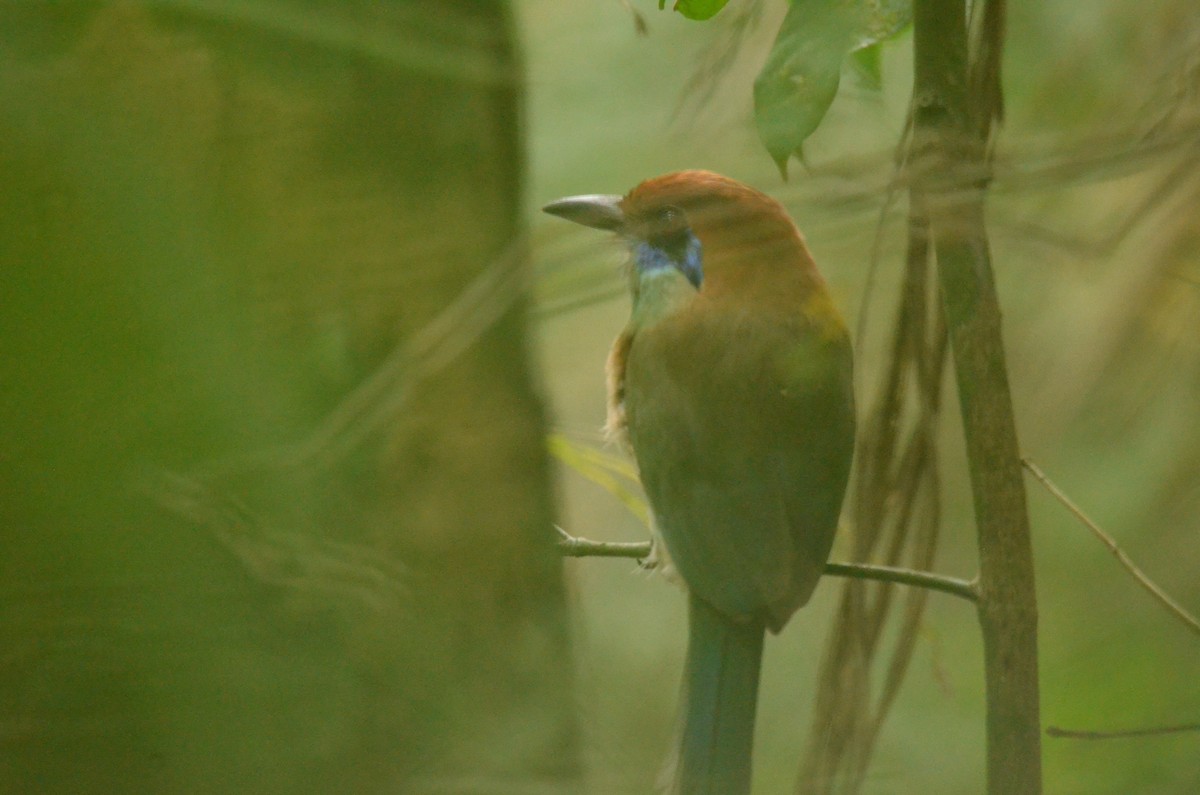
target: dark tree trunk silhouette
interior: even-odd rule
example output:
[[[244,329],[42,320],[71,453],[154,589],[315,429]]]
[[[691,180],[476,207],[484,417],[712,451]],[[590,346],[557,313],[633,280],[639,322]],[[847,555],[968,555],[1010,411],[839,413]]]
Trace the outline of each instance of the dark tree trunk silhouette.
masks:
[[[505,3],[310,4],[23,4],[1,11],[0,151],[0,538],[2,790],[47,792],[361,792],[576,789],[578,763],[560,562],[552,545],[552,509],[542,410],[525,347],[518,62]]]

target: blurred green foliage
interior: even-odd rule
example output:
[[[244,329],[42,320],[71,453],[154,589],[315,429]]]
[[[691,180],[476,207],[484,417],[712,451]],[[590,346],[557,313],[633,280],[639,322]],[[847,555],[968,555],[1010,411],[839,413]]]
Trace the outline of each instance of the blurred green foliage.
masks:
[[[728,0],[675,0],[671,8],[689,19],[698,20],[709,19],[719,12],[727,4]],[[659,8],[663,9],[667,0],[659,0]]]
[[[0,505],[0,788],[4,792],[237,793],[574,790],[579,768],[560,561],[553,547],[553,515],[544,417],[526,346],[519,64],[510,7],[503,2],[167,2],[8,3],[0,7]]]

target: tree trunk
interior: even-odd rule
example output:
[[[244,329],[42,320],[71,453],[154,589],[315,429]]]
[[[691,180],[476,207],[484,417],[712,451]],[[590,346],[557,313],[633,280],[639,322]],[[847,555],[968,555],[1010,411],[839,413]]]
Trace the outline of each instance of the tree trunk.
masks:
[[[575,791],[580,777],[560,563],[555,550],[543,413],[527,355],[520,219],[519,69],[507,6],[499,1],[325,5],[279,0],[237,4],[39,4],[11,6],[1,13],[0,138],[0,510],[1,790],[46,792],[446,792]]]
[[[992,272],[983,205],[987,180],[986,148],[993,121],[999,117],[999,45],[1002,40],[1003,0],[989,0],[974,61],[969,61],[968,28],[963,0],[917,0],[914,7],[915,66],[912,200],[930,220],[966,438],[980,556],[979,615],[982,629],[987,701],[988,793],[1033,795],[1041,791],[1039,692],[1037,661],[1037,611],[1028,515],[1000,324],[1001,315]]]

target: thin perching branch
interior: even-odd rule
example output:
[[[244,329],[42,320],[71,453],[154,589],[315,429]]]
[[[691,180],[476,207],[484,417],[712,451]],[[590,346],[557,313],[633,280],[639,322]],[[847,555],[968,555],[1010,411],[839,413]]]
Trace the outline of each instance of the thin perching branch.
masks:
[[[1183,725],[1104,732],[1087,730],[1070,730],[1052,726],[1046,729],[1046,734],[1051,737],[1060,738],[1095,740],[1118,739],[1167,735],[1200,731],[1200,723]]]
[[[978,593],[974,581],[905,568],[858,563],[832,563],[826,563],[824,571],[826,575],[879,581],[915,586],[948,594],[973,602],[978,602]],[[559,535],[558,547],[561,554],[568,557],[603,557],[645,560],[652,554],[653,542],[614,542],[596,541],[572,536],[560,528],[556,528]]]
[[[649,558],[653,550],[653,541],[633,542],[612,542],[591,540],[570,535],[563,528],[556,527],[559,538],[557,545],[561,555],[568,557],[601,557],[634,559],[640,561]]]
[[[1128,573],[1162,605],[1179,619],[1194,633],[1200,635],[1200,621],[1177,602],[1142,571],[1120,547],[1115,540],[1096,524],[1091,518],[1048,478],[1042,470],[1028,458],[1022,458],[1021,463],[1040,483],[1057,500],[1104,544]]]

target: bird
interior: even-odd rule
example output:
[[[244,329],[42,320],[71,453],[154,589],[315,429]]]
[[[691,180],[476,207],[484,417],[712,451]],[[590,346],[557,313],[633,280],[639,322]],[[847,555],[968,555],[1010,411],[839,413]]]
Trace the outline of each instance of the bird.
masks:
[[[766,194],[733,179],[708,171],[688,169],[645,180],[624,195],[591,194],[566,197],[547,204],[543,211],[582,225],[616,233],[629,248],[630,319],[615,341],[607,362],[607,433],[632,451],[653,516],[656,554],[682,581],[688,593],[688,635],[677,737],[667,768],[667,788],[677,795],[743,795],[750,792],[753,740],[765,632],[778,633],[812,594],[830,553],[848,480],[855,436],[852,351],[847,328],[800,231],[783,206]]]

